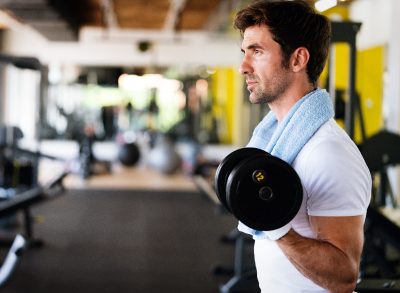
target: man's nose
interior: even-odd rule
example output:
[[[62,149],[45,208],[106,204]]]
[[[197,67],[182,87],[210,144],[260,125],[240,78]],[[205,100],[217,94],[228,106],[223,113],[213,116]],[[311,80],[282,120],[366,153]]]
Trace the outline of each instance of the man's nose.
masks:
[[[247,74],[252,73],[253,71],[253,69],[250,62],[249,63],[248,57],[244,56],[242,61],[239,67],[239,72],[244,75]]]

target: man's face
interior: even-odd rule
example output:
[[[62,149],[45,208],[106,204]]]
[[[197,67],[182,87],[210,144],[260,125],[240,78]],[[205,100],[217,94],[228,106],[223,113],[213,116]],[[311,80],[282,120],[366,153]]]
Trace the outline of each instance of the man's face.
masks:
[[[250,92],[249,100],[253,103],[270,103],[276,100],[283,95],[288,87],[291,83],[291,71],[282,64],[284,64],[280,46],[278,43],[273,40],[272,35],[266,25],[257,25],[249,27],[245,30],[241,48],[244,55],[239,71],[246,77],[247,88]]]

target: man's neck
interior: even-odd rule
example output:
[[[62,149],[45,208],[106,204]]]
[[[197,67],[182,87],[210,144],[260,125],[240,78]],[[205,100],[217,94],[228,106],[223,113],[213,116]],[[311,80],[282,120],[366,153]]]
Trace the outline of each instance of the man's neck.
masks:
[[[271,103],[268,104],[271,110],[275,115],[279,123],[280,122],[281,122],[293,106],[303,97],[315,89],[311,84],[308,84],[308,86],[303,87],[296,90],[290,91],[288,91],[283,95]]]

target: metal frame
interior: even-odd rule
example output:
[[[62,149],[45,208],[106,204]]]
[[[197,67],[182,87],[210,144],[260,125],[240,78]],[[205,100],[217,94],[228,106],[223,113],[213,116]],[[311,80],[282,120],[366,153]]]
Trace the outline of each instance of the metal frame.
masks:
[[[361,109],[360,98],[356,91],[356,37],[362,23],[346,21],[344,22],[331,22],[332,26],[332,34],[331,43],[345,43],[349,45],[350,51],[349,77],[348,88],[348,100],[345,107],[345,127],[349,136],[354,140],[355,116],[358,114],[360,121],[362,140],[364,140],[366,136],[365,132],[364,121]],[[328,76],[327,86],[333,99],[335,95],[334,86],[335,86],[333,80],[334,76],[331,72]],[[333,68],[334,58],[333,49],[331,45],[330,55],[328,63],[331,70]]]

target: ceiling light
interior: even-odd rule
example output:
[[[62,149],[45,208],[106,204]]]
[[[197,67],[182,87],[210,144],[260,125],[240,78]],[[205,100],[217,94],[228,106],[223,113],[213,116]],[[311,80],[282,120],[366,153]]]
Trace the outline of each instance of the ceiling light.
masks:
[[[320,0],[315,3],[315,8],[320,12],[322,12],[337,5],[337,0]]]

